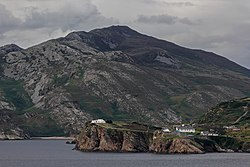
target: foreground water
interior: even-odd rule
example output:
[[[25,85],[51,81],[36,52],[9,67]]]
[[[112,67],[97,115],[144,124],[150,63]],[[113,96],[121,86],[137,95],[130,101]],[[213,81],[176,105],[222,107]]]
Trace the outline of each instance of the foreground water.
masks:
[[[65,140],[33,140],[31,141],[0,141],[0,167],[111,167],[109,166],[118,167],[167,167],[165,166],[174,167],[250,167],[250,154],[244,153],[230,153],[226,154],[222,153],[205,154],[199,155],[161,155],[142,153],[133,153],[135,154],[127,153],[85,153],[72,150],[73,146],[65,144]]]

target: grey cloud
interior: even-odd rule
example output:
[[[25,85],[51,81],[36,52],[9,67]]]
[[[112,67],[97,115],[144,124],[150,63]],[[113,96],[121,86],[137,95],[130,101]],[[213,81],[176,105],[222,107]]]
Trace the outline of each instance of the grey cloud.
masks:
[[[119,21],[117,21],[111,18],[107,18],[103,16],[100,14],[95,6],[89,3],[84,3],[86,4],[82,4],[80,8],[75,8],[75,6],[66,5],[62,8],[57,11],[48,12],[48,11],[44,12],[32,11],[23,24],[24,27],[36,29],[37,28],[47,27],[56,28],[60,28],[64,31],[77,29],[83,25],[87,25],[89,24],[93,25],[102,24],[111,24]]]
[[[16,29],[19,25],[20,27],[21,20],[17,18],[8,10],[6,8],[4,5],[0,4],[0,34],[2,37],[3,33],[4,33],[11,30]]]
[[[196,5],[190,2],[164,2],[166,5],[171,6],[179,7],[188,6],[194,6]]]
[[[107,18],[101,15],[95,5],[94,5],[88,1],[82,3],[77,5],[77,7],[69,3],[65,3],[63,7],[55,11],[39,11],[39,8],[32,6],[24,8],[24,11],[27,12],[27,17],[23,20],[20,19],[14,16],[4,5],[0,4],[0,35],[3,36],[3,34],[9,31],[18,30],[25,30],[40,29],[42,28],[54,30],[56,29],[60,29],[65,32],[65,31],[100,26],[110,24],[118,23],[118,20],[111,18]],[[34,1],[40,1],[36,0]]]
[[[151,16],[139,15],[136,21],[138,22],[145,23],[154,23],[167,24],[171,25],[169,24],[175,24],[178,19],[178,17],[166,15],[157,15]]]
[[[0,40],[3,40],[5,37],[3,34],[0,34]]]
[[[64,0],[55,0],[51,1],[33,0],[31,1],[38,1],[33,4],[28,3],[28,0],[25,0],[21,6],[16,7],[16,11],[22,11],[22,19],[15,17],[11,11],[6,9],[7,3],[3,5],[0,4],[0,45],[4,45],[8,43],[15,43],[23,47],[28,47],[46,40],[63,36],[72,31],[78,30],[80,31],[93,29],[99,27],[108,26],[112,24],[116,24],[120,22],[116,19],[103,16],[92,2],[88,0],[76,0],[72,1]],[[12,9],[14,8],[8,5],[8,9]],[[60,5],[55,5],[60,2]]]
[[[202,20],[200,19],[195,21],[191,21],[189,18],[185,17],[186,18],[179,18],[179,22],[183,24],[190,25],[197,25],[201,24]]]
[[[196,22],[192,21],[188,18],[187,17],[183,18],[180,18],[176,16],[173,16],[165,14],[163,15],[153,15],[151,16],[139,15],[136,21],[142,23],[147,23],[151,24],[153,23],[162,24],[166,24],[171,25],[176,23],[180,23],[188,25],[196,25],[200,23],[197,20]]]
[[[195,6],[195,4],[187,1],[183,2],[168,2],[156,0],[141,0],[145,3],[152,4],[157,4],[169,6],[176,7],[180,7],[191,6]]]

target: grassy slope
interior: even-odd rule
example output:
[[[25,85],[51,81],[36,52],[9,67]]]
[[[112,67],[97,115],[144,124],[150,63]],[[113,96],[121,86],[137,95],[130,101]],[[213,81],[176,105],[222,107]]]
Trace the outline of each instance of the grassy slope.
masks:
[[[250,123],[250,113],[249,109],[250,105],[250,98],[242,98],[244,99],[235,100],[227,102],[220,103],[220,104],[213,108],[201,118],[200,123],[206,123],[222,125],[229,125],[234,124],[243,126],[244,125],[249,125]],[[239,122],[235,123],[235,121],[245,113],[246,113],[247,109],[249,111],[246,115],[239,120]],[[248,109],[243,108],[248,105]]]
[[[124,131],[141,132],[149,132],[153,133],[155,130],[160,129],[162,129],[151,125],[148,125],[135,122],[129,122],[119,121],[115,121],[111,123],[98,124],[98,126],[108,129],[114,129]]]
[[[75,81],[71,81],[69,85],[65,86],[66,90],[71,94],[72,98],[72,100],[78,104],[79,104],[80,108],[85,111],[92,115],[95,118],[100,118],[116,120],[133,120],[132,116],[123,112],[120,112],[116,102],[109,102],[102,99],[96,96],[90,94],[90,92],[88,90],[78,86]]]
[[[20,111],[22,111],[27,108],[31,107],[33,105],[29,96],[25,90],[24,91],[23,85],[21,81],[12,80],[8,79],[1,79],[0,82],[0,89],[3,93],[6,99],[16,107],[17,114],[20,114]]]
[[[9,103],[14,105],[16,109],[12,112],[8,112],[9,116],[11,117],[11,121],[13,122],[26,132],[32,136],[60,136],[64,135],[63,129],[59,127],[58,126],[51,118],[47,111],[45,111],[39,110],[34,107],[32,102],[29,96],[23,87],[23,83],[20,81],[18,81],[10,79],[1,79],[0,82],[0,90],[3,94],[6,99]],[[10,130],[13,125],[10,125],[10,121],[6,123],[2,123],[0,126],[6,130],[4,131],[6,131]],[[27,118],[27,112],[29,116]],[[5,111],[0,111],[0,112],[4,112]]]
[[[65,134],[63,128],[59,127],[56,123],[51,117],[48,111],[41,110],[34,107],[30,107],[32,108],[29,108],[24,111],[27,114],[23,115],[20,115],[16,117],[15,118],[16,123],[20,126],[19,127],[30,134],[30,136],[34,137],[41,136],[65,136]]]

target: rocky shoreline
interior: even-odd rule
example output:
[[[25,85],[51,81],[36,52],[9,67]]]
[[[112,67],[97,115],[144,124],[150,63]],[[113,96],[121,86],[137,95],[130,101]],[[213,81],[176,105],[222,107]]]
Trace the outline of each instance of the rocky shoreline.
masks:
[[[137,130],[113,128],[102,126],[95,124],[87,123],[83,129],[81,133],[77,138],[69,137],[36,137],[9,135],[0,135],[0,140],[71,140],[72,142],[67,141],[66,144],[75,144],[75,150],[87,152],[111,152],[128,153],[126,152],[135,153],[145,153],[168,154],[197,154],[212,153],[243,152],[250,153],[250,142],[242,141],[235,138],[222,136],[218,136],[204,137],[200,136],[182,137],[172,135],[156,129],[157,130],[151,129],[146,131],[144,130]],[[144,125],[136,125],[139,126],[146,126]]]
[[[31,137],[27,135],[23,136],[14,135],[6,134],[2,135],[4,134],[0,135],[0,140],[66,140],[75,141],[75,137],[58,136],[42,137]]]
[[[0,135],[0,140],[21,140],[30,139],[27,135],[27,137],[18,136],[16,135]]]
[[[2,131],[0,131],[0,140],[22,140],[31,139],[29,135],[24,133],[23,132],[22,130],[18,129],[11,129],[9,133],[6,133]]]
[[[224,138],[216,137],[218,138],[202,137],[181,137],[171,136],[159,130],[153,132],[137,131],[113,129],[107,128],[93,124],[87,124],[86,126],[76,140],[76,145],[75,149],[80,151],[91,152],[143,152],[147,152],[163,154],[200,154],[218,152],[250,152],[250,144],[246,142],[241,142],[236,140],[232,138],[228,138],[228,142],[230,140],[231,145],[225,142]]]
[[[50,137],[33,137],[30,139],[35,140],[73,140],[76,138],[72,137],[68,137],[62,136],[57,137],[59,136],[52,136]]]

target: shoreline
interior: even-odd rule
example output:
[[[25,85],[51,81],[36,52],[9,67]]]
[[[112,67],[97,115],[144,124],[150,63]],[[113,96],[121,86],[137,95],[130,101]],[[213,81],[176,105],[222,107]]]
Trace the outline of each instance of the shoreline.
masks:
[[[21,138],[0,138],[0,141],[7,141],[22,140],[70,140],[72,141],[76,139],[75,137],[64,137],[66,136],[60,137],[56,136],[52,136],[50,137],[37,137]]]
[[[73,140],[76,138],[74,137],[61,137],[53,136],[51,137],[31,137],[30,140]]]

